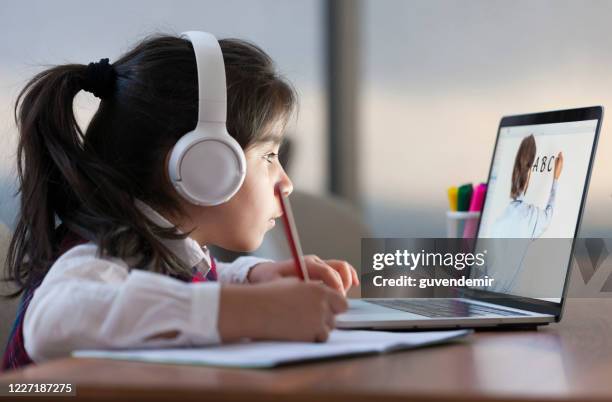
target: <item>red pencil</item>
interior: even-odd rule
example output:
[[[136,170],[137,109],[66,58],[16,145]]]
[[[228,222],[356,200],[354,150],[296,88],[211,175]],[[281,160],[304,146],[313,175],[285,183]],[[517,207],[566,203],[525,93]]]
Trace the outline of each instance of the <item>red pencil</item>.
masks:
[[[307,281],[310,279],[306,267],[300,242],[290,204],[287,196],[283,194],[280,184],[275,185],[275,191],[280,200],[281,208],[283,213],[282,218],[285,230],[285,232],[298,275],[302,280]]]

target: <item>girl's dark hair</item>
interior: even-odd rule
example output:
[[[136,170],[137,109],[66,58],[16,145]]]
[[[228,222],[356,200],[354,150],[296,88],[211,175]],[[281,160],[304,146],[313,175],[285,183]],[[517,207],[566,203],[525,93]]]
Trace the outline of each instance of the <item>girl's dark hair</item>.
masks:
[[[523,192],[527,183],[528,174],[534,162],[536,154],[536,145],[534,136],[531,134],[522,140],[516,155],[512,174],[511,185],[511,198],[516,199]]]
[[[148,220],[133,202],[138,198],[158,210],[184,217],[165,171],[165,158],[171,148],[182,135],[194,129],[196,124],[198,99],[196,62],[192,45],[188,40],[169,35],[155,35],[142,41],[112,64],[116,74],[114,88],[102,100],[85,133],[78,126],[73,110],[74,96],[85,87],[87,65],[75,64],[57,66],[37,74],[22,90],[15,105],[15,117],[20,134],[17,152],[17,165],[21,208],[7,258],[8,280],[16,282],[19,290],[10,296],[17,296],[25,290],[36,286],[46,274],[57,255],[60,236],[56,229],[59,222],[79,226],[94,236],[102,254],[137,261],[135,268],[146,268],[184,280],[191,279],[191,267],[187,267],[160,242],[160,238],[184,238],[187,234],[178,234],[175,228],[163,228]],[[269,56],[259,47],[241,40],[220,40],[226,71],[228,109],[227,130],[245,149],[265,139],[272,124],[286,123],[296,103],[295,93],[291,86],[277,74]]]

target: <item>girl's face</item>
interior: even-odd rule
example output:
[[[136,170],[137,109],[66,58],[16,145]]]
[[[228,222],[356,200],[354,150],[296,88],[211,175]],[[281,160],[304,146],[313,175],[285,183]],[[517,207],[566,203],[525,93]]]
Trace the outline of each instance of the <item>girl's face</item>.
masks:
[[[183,208],[190,217],[178,226],[185,230],[194,229],[190,236],[202,245],[210,244],[234,251],[253,251],[261,245],[265,233],[275,225],[275,220],[282,214],[279,200],[275,194],[275,187],[278,182],[288,196],[293,190],[293,184],[280,164],[278,158],[281,136],[269,141],[257,143],[246,150],[247,173],[243,185],[230,201],[220,205],[211,207],[203,207],[183,202]]]

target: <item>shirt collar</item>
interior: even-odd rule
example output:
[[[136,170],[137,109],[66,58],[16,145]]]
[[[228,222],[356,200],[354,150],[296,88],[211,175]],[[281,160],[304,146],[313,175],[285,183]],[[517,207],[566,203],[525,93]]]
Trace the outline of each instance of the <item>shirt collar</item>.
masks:
[[[515,202],[522,202],[524,201],[525,193],[523,192],[521,193],[520,193],[517,197],[512,200]]]
[[[160,242],[170,249],[174,254],[186,264],[192,267],[197,265],[204,259],[209,268],[211,265],[211,260],[209,251],[206,246],[200,246],[198,242],[191,237],[187,237],[183,239],[168,239],[159,237]],[[148,218],[154,223],[165,228],[175,226],[150,206],[142,201],[137,199],[135,202],[136,207]],[[184,232],[178,230],[179,234]]]

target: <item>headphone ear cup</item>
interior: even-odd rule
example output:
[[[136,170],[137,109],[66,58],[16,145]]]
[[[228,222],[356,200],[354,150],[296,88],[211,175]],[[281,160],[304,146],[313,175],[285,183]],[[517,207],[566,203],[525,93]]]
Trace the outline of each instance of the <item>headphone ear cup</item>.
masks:
[[[197,67],[198,89],[198,121],[195,129],[181,137],[174,146],[168,164],[168,173],[173,184],[178,193],[193,204],[211,206],[226,202],[240,189],[246,174],[246,161],[244,153],[237,141],[229,135],[226,128],[227,108],[227,93],[224,61],[220,44],[212,34],[204,32],[188,31],[180,35],[192,43]]]
[[[187,200],[195,205],[212,206],[227,202],[240,189],[246,174],[246,161],[244,153],[239,144],[229,134],[223,135],[208,135],[197,130],[182,137],[173,149],[168,166],[171,180],[177,192]]]

